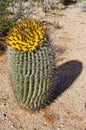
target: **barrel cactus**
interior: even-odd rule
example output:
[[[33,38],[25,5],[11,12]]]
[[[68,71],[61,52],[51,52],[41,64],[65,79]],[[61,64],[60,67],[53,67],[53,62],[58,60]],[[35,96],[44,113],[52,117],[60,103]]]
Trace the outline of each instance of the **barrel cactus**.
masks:
[[[52,86],[54,83],[54,74],[55,70],[54,55],[53,49],[48,39],[45,27],[43,27],[43,26],[40,22],[33,19],[27,19],[26,20],[22,20],[22,21],[17,23],[10,31],[8,35],[7,43],[8,45],[8,58],[9,66],[10,70],[11,80],[17,99],[21,106],[22,106],[27,109],[29,108],[32,110],[36,110],[41,108],[45,106],[47,103],[46,99],[50,88],[52,88]]]

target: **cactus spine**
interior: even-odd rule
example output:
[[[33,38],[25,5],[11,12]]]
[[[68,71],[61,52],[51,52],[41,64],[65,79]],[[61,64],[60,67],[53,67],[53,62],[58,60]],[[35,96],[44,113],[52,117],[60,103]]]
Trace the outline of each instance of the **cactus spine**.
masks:
[[[12,43],[13,38],[10,42],[9,39],[10,35],[8,38],[8,45],[11,45],[9,46],[8,47],[8,57],[10,68],[10,73],[12,78],[12,82],[16,95],[17,98],[21,105],[26,108],[31,108],[29,109],[35,110],[40,108],[43,106],[45,106],[46,101],[46,97],[51,85],[52,85],[53,79],[52,79],[54,75],[53,76],[54,68],[53,55],[51,45],[47,41],[45,42],[45,36],[44,39],[42,39],[45,43],[42,45],[37,48],[35,46],[35,51],[34,49],[30,51],[30,47],[28,52],[26,49],[26,51],[20,50],[23,47],[18,48],[18,49],[13,47],[15,44],[13,40],[13,46]],[[32,31],[33,33],[34,29],[34,27]],[[12,34],[14,37],[13,33],[12,31]],[[35,29],[36,33],[37,33],[38,29],[37,32]],[[41,33],[40,31],[39,36]],[[31,46],[33,47],[35,45]],[[42,28],[41,26],[40,28]],[[36,43],[32,43],[34,44]],[[22,35],[21,36],[22,38]],[[35,39],[34,40],[35,42]]]

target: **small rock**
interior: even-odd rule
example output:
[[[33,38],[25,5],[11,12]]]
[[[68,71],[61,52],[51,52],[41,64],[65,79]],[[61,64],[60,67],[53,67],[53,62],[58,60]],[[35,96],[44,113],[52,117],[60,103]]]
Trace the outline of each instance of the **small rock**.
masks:
[[[3,115],[5,118],[7,116],[5,112]]]
[[[57,130],[60,130],[60,128],[57,128]]]
[[[85,110],[86,108],[86,101],[85,103]]]
[[[59,3],[58,6],[59,11],[60,10],[64,10],[66,7],[63,3]]]

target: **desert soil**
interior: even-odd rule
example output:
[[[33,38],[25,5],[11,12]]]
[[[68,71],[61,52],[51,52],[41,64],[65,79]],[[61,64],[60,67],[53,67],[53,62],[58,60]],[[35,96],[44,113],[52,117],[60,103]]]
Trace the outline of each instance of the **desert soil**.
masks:
[[[39,111],[33,112],[24,110],[24,109],[19,106],[17,102],[11,85],[10,84],[7,62],[7,58],[6,54],[1,55],[0,58],[0,130],[86,130],[86,13],[81,11],[79,7],[77,6],[72,5],[67,8],[63,10],[57,11],[52,11],[46,14],[46,15],[42,12],[41,8],[38,8],[37,11],[38,12],[34,11],[33,17],[37,17],[37,13],[39,13],[39,18],[41,19],[45,19],[49,30],[49,34],[52,40],[55,44],[57,48],[56,58],[57,62],[58,79],[59,83],[57,83],[56,94],[55,100],[48,106],[45,108]],[[50,23],[54,23],[55,20],[58,24],[58,20],[60,28],[58,26],[50,24]]]

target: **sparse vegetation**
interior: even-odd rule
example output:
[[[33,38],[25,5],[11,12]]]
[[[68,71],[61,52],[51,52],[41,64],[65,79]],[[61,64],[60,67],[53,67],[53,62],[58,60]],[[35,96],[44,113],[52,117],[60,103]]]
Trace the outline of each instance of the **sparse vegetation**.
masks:
[[[1,0],[0,3],[0,54],[2,54],[5,50],[6,48],[5,41],[7,34],[7,33],[9,30],[9,29],[13,24],[13,19],[6,18],[6,13],[7,15],[6,9],[13,0]]]
[[[3,19],[2,23],[0,25],[0,31],[4,37],[5,35],[6,37],[8,30],[9,32],[10,27],[12,27],[14,22],[14,19]]]
[[[5,10],[13,0],[0,0],[0,15],[2,16],[4,14]]]

